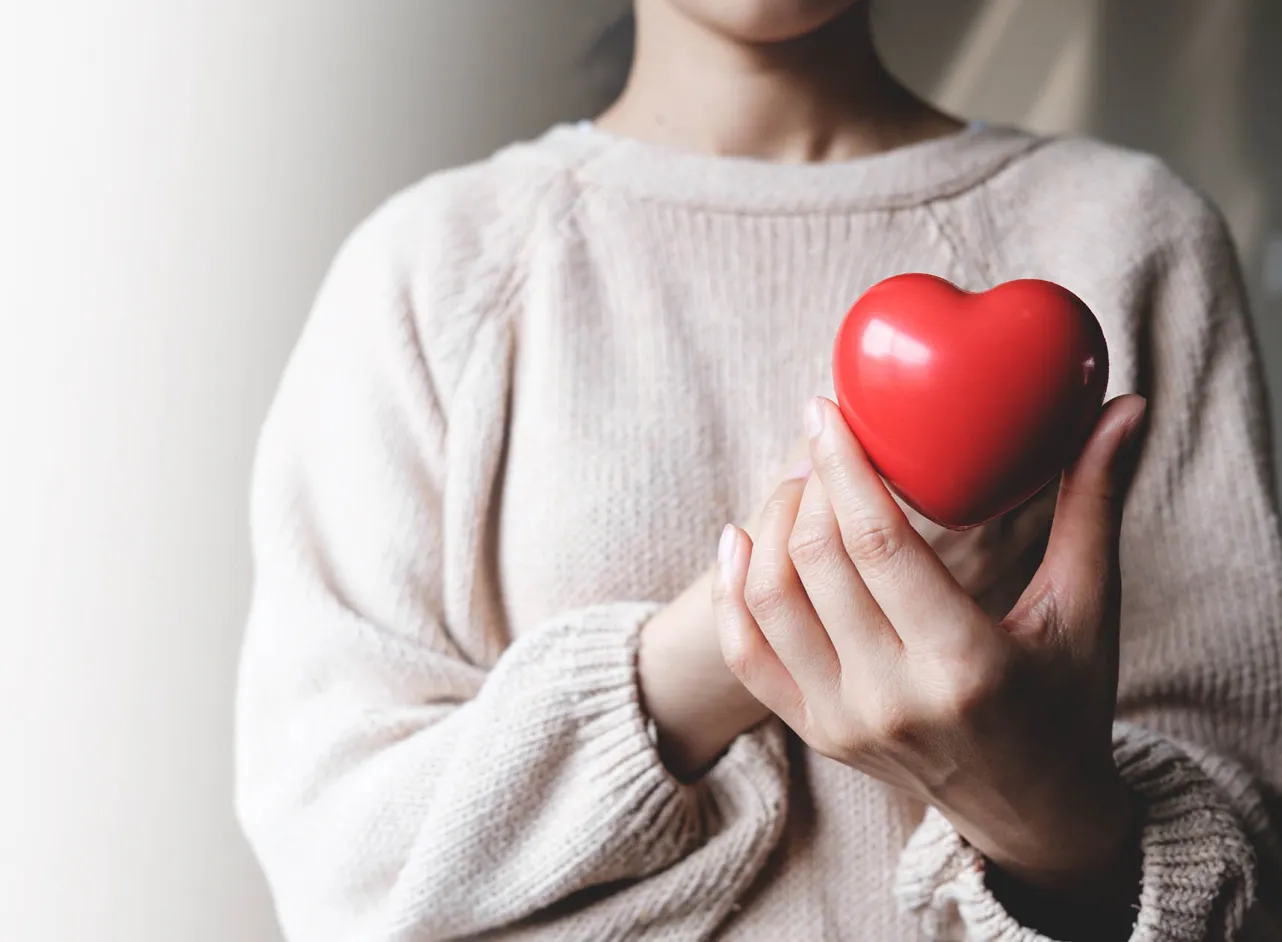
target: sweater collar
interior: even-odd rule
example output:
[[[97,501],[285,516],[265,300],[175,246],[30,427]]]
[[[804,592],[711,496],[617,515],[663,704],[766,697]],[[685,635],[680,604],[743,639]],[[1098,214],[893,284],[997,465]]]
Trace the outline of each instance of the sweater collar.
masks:
[[[748,158],[720,157],[680,152],[639,140],[621,137],[586,123],[555,125],[541,142],[572,166],[574,175],[582,184],[614,190],[635,198],[698,207],[713,211],[776,214],[904,208],[959,193],[986,180],[1015,158],[1041,143],[1044,139],[1007,126],[980,126],[862,158],[831,163],[787,164]]]

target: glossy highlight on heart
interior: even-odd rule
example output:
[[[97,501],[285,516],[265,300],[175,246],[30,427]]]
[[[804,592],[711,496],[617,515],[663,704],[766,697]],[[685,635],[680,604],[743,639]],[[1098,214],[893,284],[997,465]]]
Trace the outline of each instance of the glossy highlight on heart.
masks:
[[[1108,350],[1100,325],[1088,306],[1067,289],[1050,281],[1027,279],[1007,282],[980,293],[968,292],[937,276],[909,272],[889,278],[867,291],[850,310],[837,334],[832,374],[839,408],[878,472],[906,503],[927,518],[950,529],[967,529],[1007,513],[1041,490],[1075,458],[1098,420],[1108,381]]]

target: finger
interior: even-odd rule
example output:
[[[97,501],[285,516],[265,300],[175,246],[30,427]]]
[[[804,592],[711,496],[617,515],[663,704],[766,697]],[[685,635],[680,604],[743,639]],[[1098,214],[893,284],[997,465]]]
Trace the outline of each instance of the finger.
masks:
[[[726,664],[733,674],[756,699],[790,725],[801,720],[803,700],[796,683],[766,640],[744,601],[744,590],[752,544],[747,534],[733,526],[727,526],[723,532],[718,552],[718,570],[713,589],[713,604],[720,646]]]
[[[844,548],[838,521],[823,486],[817,478],[812,478],[805,488],[789,544],[789,555],[820,622],[824,625],[838,655],[844,675],[856,670],[864,671],[873,662],[896,656],[900,650],[900,639],[872,596]]]
[[[784,472],[779,480],[783,481],[792,480],[805,480],[811,476],[812,468],[809,452],[809,443],[804,439],[799,443],[794,445],[786,462],[782,465]],[[763,504],[755,515],[743,528],[750,538],[755,540],[760,531],[765,505]]]
[[[1099,622],[1100,609],[1110,603],[1119,577],[1118,550],[1124,502],[1133,468],[1133,457],[1146,411],[1146,400],[1134,394],[1113,399],[1105,408],[1085,448],[1062,478],[1046,554],[1033,584],[1047,594],[1060,615],[1071,609],[1078,617],[1067,620],[1074,624]]]
[[[788,553],[788,544],[805,484],[804,480],[792,479],[782,483],[768,502],[762,516],[760,535],[754,540],[744,590],[746,604],[764,636],[805,695],[834,690],[839,677],[840,663],[833,645],[812,607]]]
[[[875,471],[835,405],[826,399],[813,399],[806,409],[806,423],[816,475],[820,478],[835,513],[844,546],[865,585],[905,645],[948,642],[971,644],[978,610],[918,532],[913,529]]]

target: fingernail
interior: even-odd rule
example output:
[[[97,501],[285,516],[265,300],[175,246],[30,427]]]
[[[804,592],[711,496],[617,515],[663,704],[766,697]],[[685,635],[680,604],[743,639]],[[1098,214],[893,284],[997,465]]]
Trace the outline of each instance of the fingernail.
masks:
[[[724,572],[730,568],[734,561],[736,539],[735,528],[728,523],[723,530],[719,542],[717,555],[719,568]]]
[[[1119,451],[1128,452],[1134,450],[1142,438],[1141,433],[1144,425],[1148,407],[1147,400],[1144,400],[1142,407],[1126,428],[1123,433]]]
[[[805,480],[809,478],[813,469],[812,463],[808,460],[803,460],[792,466],[786,474],[784,480],[788,481],[793,480]]]
[[[818,399],[813,399],[807,404],[804,415],[804,424],[807,435],[812,439],[817,437],[822,433],[825,422],[825,410]]]
[[[1119,485],[1125,487],[1133,475],[1137,465],[1144,437],[1143,432],[1147,410],[1147,401],[1144,406],[1122,432],[1120,441],[1114,454],[1110,472]]]

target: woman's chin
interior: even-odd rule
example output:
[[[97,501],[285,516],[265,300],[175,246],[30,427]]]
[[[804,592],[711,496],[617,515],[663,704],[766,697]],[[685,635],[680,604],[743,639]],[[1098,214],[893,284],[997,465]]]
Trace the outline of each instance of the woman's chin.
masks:
[[[759,44],[769,44],[793,41],[814,33],[856,7],[865,5],[867,0],[666,0],[699,22],[739,42]]]

